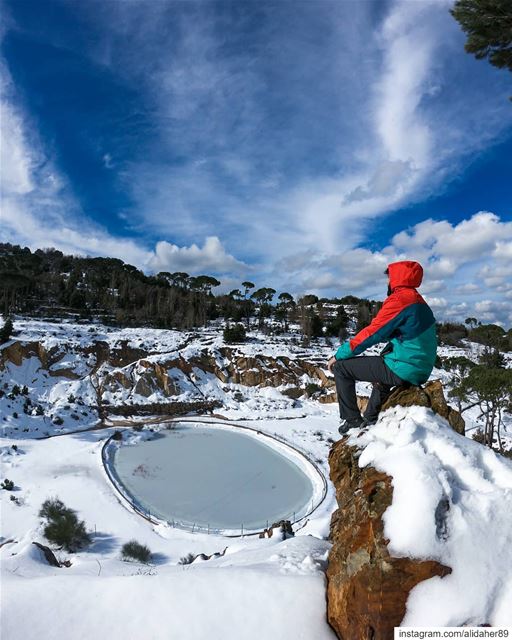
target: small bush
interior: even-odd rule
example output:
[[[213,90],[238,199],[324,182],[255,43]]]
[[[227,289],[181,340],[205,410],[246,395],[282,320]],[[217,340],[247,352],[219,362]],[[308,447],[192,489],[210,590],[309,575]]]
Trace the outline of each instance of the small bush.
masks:
[[[123,438],[122,432],[118,430],[117,429],[114,433],[113,432],[112,439],[117,441],[121,441]]]
[[[507,344],[508,342],[505,330],[500,326],[492,324],[485,325],[480,325],[472,329],[469,333],[469,339],[473,341],[489,347],[500,348],[507,348]]]
[[[152,555],[150,549],[146,546],[141,544],[135,540],[131,540],[123,545],[121,553],[123,561],[129,561],[133,560],[141,562],[146,564],[150,562]]]
[[[75,511],[67,507],[58,498],[45,500],[40,509],[39,516],[46,519],[47,523],[44,529],[44,536],[52,543],[61,546],[69,552],[75,552],[85,547],[90,544],[92,540],[90,535],[86,530],[84,521],[79,521]]]
[[[6,479],[1,483],[0,488],[4,489],[8,491],[12,491],[14,488],[14,483],[12,480]]]
[[[228,343],[239,342],[244,342],[247,338],[245,329],[242,324],[236,324],[234,325],[227,325],[223,331],[223,335],[224,341]]]
[[[318,384],[314,383],[308,383],[305,388],[306,396],[310,397],[322,391],[322,389]]]
[[[55,416],[53,419],[53,424],[58,425],[58,426],[63,425],[64,421],[62,417],[58,416]]]
[[[190,564],[194,561],[196,557],[194,554],[190,553],[185,556],[181,558],[178,564],[183,565]]]

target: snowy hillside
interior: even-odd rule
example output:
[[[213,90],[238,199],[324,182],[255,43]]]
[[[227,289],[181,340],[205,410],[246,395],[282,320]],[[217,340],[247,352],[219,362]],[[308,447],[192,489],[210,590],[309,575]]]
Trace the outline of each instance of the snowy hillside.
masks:
[[[326,461],[331,445],[339,439],[337,406],[333,399],[333,380],[324,367],[335,346],[324,339],[303,348],[298,337],[265,335],[253,330],[246,344],[226,345],[217,326],[191,333],[148,329],[113,329],[98,325],[62,324],[16,319],[14,338],[0,347],[0,389],[2,478],[13,480],[14,491],[1,490],[2,636],[9,640],[67,640],[101,634],[110,638],[257,639],[264,635],[319,640],[336,637],[325,617],[325,570],[330,547],[328,526],[337,504]],[[512,549],[511,528],[512,462],[470,439],[482,423],[476,407],[464,413],[467,438],[455,434],[445,421],[424,408],[390,409],[368,433],[351,433],[351,441],[362,447],[361,464],[371,464],[393,477],[394,499],[384,518],[391,548],[395,554],[434,559],[452,568],[451,576],[429,580],[412,590],[404,625],[512,624],[508,602],[512,596]],[[170,422],[165,410],[155,411],[161,404],[170,412],[173,406],[202,408],[204,422],[249,426],[289,443],[311,460],[327,479],[325,498],[308,517],[294,525],[295,536],[284,539],[277,528],[272,537],[249,536],[228,538],[214,533],[191,532],[145,520],[117,494],[104,467],[101,453],[104,442],[118,430],[131,432],[134,425],[150,438]],[[50,567],[32,542],[46,543],[39,511],[44,499],[58,497],[85,521],[93,543],[82,552],[55,551],[59,560],[70,560],[70,567]],[[149,565],[121,561],[121,546],[132,538],[148,546],[154,557]],[[482,346],[467,342],[464,348],[442,347],[440,355],[477,357]],[[434,526],[436,508],[443,495],[450,505],[439,535]],[[505,415],[504,441],[509,448],[512,441],[512,420]],[[450,386],[450,373],[435,369],[431,376]],[[428,614],[434,605],[439,610],[435,621]],[[368,385],[360,384],[359,394],[368,395]],[[198,556],[193,562],[182,563],[187,555]],[[465,592],[464,607],[459,599],[460,590]]]

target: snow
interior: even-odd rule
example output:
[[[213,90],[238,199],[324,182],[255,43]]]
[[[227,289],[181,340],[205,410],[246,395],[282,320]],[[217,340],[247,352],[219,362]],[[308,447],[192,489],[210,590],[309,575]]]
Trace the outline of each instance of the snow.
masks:
[[[491,624],[496,626],[512,624],[512,534],[512,462],[477,443],[454,432],[445,421],[427,409],[419,407],[406,408],[398,407],[384,413],[377,424],[366,433],[351,435],[351,442],[363,449],[359,461],[360,466],[372,465],[392,477],[394,501],[384,514],[384,532],[389,541],[389,550],[395,556],[437,561],[451,568],[451,574],[442,578],[436,577],[418,584],[410,594],[403,626],[451,626]]]
[[[88,637],[100,629],[114,639],[177,637],[190,640],[208,637],[237,638],[259,639],[263,630],[269,633],[293,633],[293,638],[335,638],[325,620],[325,562],[330,544],[325,538],[330,516],[336,505],[332,491],[318,510],[312,528],[307,524],[291,539],[247,537],[232,539],[204,533],[193,534],[166,526],[154,526],[139,516],[116,496],[101,464],[101,446],[113,428],[43,440],[17,440],[18,452],[5,445],[2,450],[4,474],[13,478],[25,500],[21,507],[3,498],[2,541],[15,539],[0,549],[2,561],[2,636],[9,640],[25,639],[54,640]],[[45,542],[37,512],[45,498],[57,496],[76,511],[94,534],[91,549],[76,554],[56,553],[72,560],[71,568],[49,568],[31,541]],[[149,546],[156,559],[152,567],[120,561],[121,544],[133,538]],[[220,552],[228,546],[225,556],[182,566],[179,560],[188,554]],[[311,430],[332,429],[336,421],[312,419]],[[265,425],[285,434],[294,421],[276,421]],[[315,438],[310,447],[310,454],[326,454],[324,443]]]
[[[121,577],[73,576],[55,576],[32,579],[29,584],[22,578],[12,578],[6,588],[3,630],[6,639],[18,638],[26,640],[59,639],[87,640],[92,637],[106,637],[112,640],[177,638],[191,640],[217,639],[234,640],[281,636],[306,640],[331,640],[336,637],[324,620],[325,596],[323,582],[313,575],[282,574],[259,568],[218,567],[213,569],[201,566],[180,569],[164,574],[138,575],[135,566],[130,574]],[[19,598],[24,600],[22,617],[17,612]]]
[[[0,491],[2,513],[0,547],[1,570],[2,638],[9,640],[62,640],[88,638],[97,633],[116,639],[175,637],[184,640],[211,638],[258,640],[264,635],[321,640],[335,637],[325,618],[325,569],[330,543],[328,539],[331,514],[337,508],[333,485],[327,480],[325,497],[309,517],[295,526],[295,537],[283,541],[278,532],[271,539],[252,536],[229,538],[214,533],[190,532],[142,519],[116,492],[103,467],[101,447],[117,428],[126,433],[137,423],[148,429],[161,429],[168,417],[98,419],[96,388],[101,376],[126,375],[131,388],[107,385],[102,398],[112,404],[141,404],[168,400],[157,392],[147,397],[133,391],[145,368],[138,361],[119,367],[103,364],[98,371],[93,346],[102,340],[112,351],[127,346],[147,352],[143,360],[162,364],[180,356],[189,360],[207,350],[222,367],[228,364],[218,349],[225,346],[219,327],[187,332],[147,329],[118,329],[95,324],[42,322],[15,317],[16,340],[38,343],[47,351],[54,349],[50,371],[43,368],[37,356],[25,359],[20,367],[8,363],[0,373],[1,451],[2,477],[14,480],[15,491]],[[391,553],[439,561],[453,569],[450,575],[421,583],[411,592],[403,625],[512,624],[512,467],[509,461],[470,439],[481,423],[477,407],[464,413],[468,437],[459,436],[427,409],[415,408],[389,410],[367,433],[352,432],[351,439],[362,449],[360,464],[372,464],[393,477],[393,502],[384,515]],[[251,427],[304,453],[327,478],[329,473],[327,458],[332,443],[337,440],[337,406],[306,398],[292,400],[281,393],[288,387],[247,387],[222,380],[197,368],[190,376],[175,368],[169,370],[181,392],[174,400],[218,399],[223,403],[216,418],[187,418],[221,428]],[[89,549],[73,554],[57,551],[58,557],[72,561],[70,568],[51,568],[31,541],[46,543],[38,512],[43,500],[56,496],[78,513],[94,536]],[[300,358],[322,366],[333,352],[333,343],[322,339],[305,348],[288,336],[269,336],[251,330],[249,343],[229,347],[238,355]],[[147,545],[154,554],[151,566],[121,561],[120,547],[131,538]],[[441,356],[466,355],[476,361],[481,346],[466,342],[463,348],[442,347]],[[225,555],[182,565],[180,559],[188,555],[221,553],[226,549]],[[435,369],[432,376],[449,388],[452,379],[447,371]],[[508,447],[512,442],[512,419],[507,415],[504,431]],[[28,395],[8,396],[13,385],[27,385]],[[369,395],[370,385],[360,382],[357,393]],[[291,455],[287,446],[272,442],[281,454]],[[303,382],[315,382],[306,375]]]

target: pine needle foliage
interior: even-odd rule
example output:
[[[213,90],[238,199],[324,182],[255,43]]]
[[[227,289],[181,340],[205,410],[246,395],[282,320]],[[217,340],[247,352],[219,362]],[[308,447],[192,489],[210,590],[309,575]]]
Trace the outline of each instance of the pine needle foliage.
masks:
[[[121,554],[124,561],[137,561],[146,564],[150,562],[152,555],[150,549],[146,546],[141,544],[135,540],[131,540],[124,544],[122,548]]]
[[[457,0],[451,12],[452,16],[456,19],[467,36],[465,50],[479,59],[487,58],[491,64],[499,68],[507,68],[512,72],[512,2],[508,0]]]
[[[69,552],[76,552],[86,547],[93,541],[86,529],[85,522],[79,520],[75,511],[65,506],[63,502],[57,498],[49,498],[43,503],[39,512],[39,516],[47,520],[43,533],[46,539],[53,544],[60,546]]]

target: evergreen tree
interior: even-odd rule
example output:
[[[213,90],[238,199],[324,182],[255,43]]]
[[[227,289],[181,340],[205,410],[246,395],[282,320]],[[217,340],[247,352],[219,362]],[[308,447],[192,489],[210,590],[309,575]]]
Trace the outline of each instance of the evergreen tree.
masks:
[[[471,368],[468,373],[450,393],[451,396],[463,401],[472,403],[463,408],[463,412],[473,406],[478,406],[484,419],[483,444],[492,447],[495,433],[496,433],[500,450],[503,452],[503,445],[501,435],[501,428],[503,421],[503,414],[512,401],[512,369],[494,368],[479,364]]]
[[[282,292],[278,297],[279,302],[276,308],[275,317],[283,322],[285,332],[288,331],[288,317],[290,309],[295,305],[293,297],[288,292]]]
[[[3,326],[0,330],[0,344],[8,341],[10,338],[12,334],[13,328],[13,324],[11,318],[7,318]]]
[[[491,64],[499,68],[507,68],[512,72],[512,2],[508,0],[457,0],[451,12],[452,16],[456,19],[467,36],[465,50],[469,53],[474,54],[477,59],[487,58]]]

